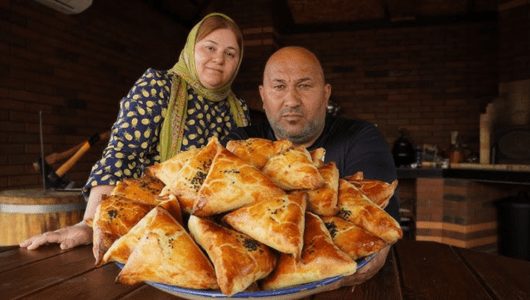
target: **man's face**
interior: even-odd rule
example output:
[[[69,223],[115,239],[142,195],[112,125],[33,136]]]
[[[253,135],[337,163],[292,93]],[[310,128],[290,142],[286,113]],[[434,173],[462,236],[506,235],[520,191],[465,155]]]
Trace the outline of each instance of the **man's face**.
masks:
[[[285,138],[290,140],[295,144],[309,146],[315,141],[322,132],[324,127],[326,110],[332,87],[324,82],[323,73],[315,57],[299,49],[289,49],[273,55],[267,64],[264,75],[263,85],[259,88],[265,112],[277,138]]]

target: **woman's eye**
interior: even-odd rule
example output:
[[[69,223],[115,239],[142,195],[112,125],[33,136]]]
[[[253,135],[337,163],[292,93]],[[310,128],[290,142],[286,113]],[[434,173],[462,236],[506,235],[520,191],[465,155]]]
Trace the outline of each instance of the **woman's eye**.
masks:
[[[226,55],[229,57],[234,58],[235,56],[235,54],[231,52],[227,52]]]
[[[206,49],[211,51],[215,49],[214,48],[213,46],[206,46]]]

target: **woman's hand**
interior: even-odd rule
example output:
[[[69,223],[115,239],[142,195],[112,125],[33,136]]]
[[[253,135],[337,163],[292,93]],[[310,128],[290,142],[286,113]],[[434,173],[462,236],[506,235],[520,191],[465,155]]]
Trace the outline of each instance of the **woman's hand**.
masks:
[[[102,185],[98,186],[92,187],[85,212],[83,221],[75,225],[44,233],[40,235],[32,237],[20,243],[19,246],[26,248],[29,250],[33,250],[47,243],[59,243],[62,250],[63,249],[67,249],[82,245],[86,245],[92,243],[93,237],[93,229],[84,221],[93,219],[95,215],[97,207],[101,201],[102,195],[110,195],[114,187],[109,185]]]
[[[32,237],[20,243],[20,247],[26,248],[29,250],[33,250],[47,243],[59,243],[62,250],[63,249],[67,249],[82,245],[86,245],[92,243],[93,233],[93,229],[83,221],[75,225],[59,229],[55,231],[46,232],[40,235]]]

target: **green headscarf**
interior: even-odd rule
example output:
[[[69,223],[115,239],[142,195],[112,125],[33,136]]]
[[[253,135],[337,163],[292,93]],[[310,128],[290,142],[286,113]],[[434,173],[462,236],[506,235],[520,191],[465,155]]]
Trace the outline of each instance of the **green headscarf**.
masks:
[[[173,74],[170,98],[164,122],[163,121],[160,137],[160,150],[161,162],[165,161],[180,152],[184,133],[185,124],[187,117],[187,109],[188,95],[187,91],[190,86],[201,96],[211,101],[217,102],[227,99],[232,115],[237,126],[244,126],[248,124],[243,109],[231,89],[231,85],[237,74],[243,57],[243,49],[240,49],[240,55],[238,65],[232,77],[229,82],[219,89],[215,90],[209,89],[205,87],[200,83],[195,64],[194,53],[198,31],[204,20],[212,16],[220,16],[233,22],[228,16],[220,13],[211,13],[205,17],[197,24],[193,28],[188,35],[186,44],[180,55],[178,63],[169,71]]]

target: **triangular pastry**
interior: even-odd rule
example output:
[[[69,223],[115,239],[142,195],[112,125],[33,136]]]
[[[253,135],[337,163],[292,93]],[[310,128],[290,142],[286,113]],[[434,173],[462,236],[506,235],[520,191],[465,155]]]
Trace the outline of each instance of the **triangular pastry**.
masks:
[[[218,152],[213,161],[210,170],[198,193],[198,197],[194,205],[192,213],[198,216],[210,216],[216,214],[227,212],[272,196],[281,195],[285,193],[280,187],[256,168],[245,162],[222,146],[218,148]]]
[[[312,159],[314,165],[318,168],[322,167],[325,163],[324,159],[325,159],[326,150],[323,148],[317,148],[309,152]]]
[[[393,196],[398,184],[398,180],[394,180],[391,184],[383,181],[367,179],[355,179],[355,176],[348,176],[343,178],[356,186],[359,190],[375,203],[382,208],[384,208],[387,206],[390,199]]]
[[[338,202],[338,193],[339,171],[334,162],[330,162],[318,168],[318,170],[324,179],[325,185],[322,187],[310,190],[306,190],[309,196],[308,210],[321,216],[334,216],[338,211],[337,200]]]
[[[264,166],[271,157],[282,153],[291,147],[292,147],[292,142],[286,139],[282,139],[277,141],[273,141],[262,138],[250,138],[246,140],[232,140],[227,143],[226,149],[233,153],[243,160],[260,169]]]
[[[339,179],[339,198],[338,202],[339,210],[338,216],[353,223],[358,226],[381,238],[387,243],[393,243],[402,237],[402,231],[398,222],[378,205],[373,202],[356,187],[344,179]]]
[[[281,187],[286,190],[309,189],[313,189],[321,187],[325,184],[324,180],[313,163],[311,156],[307,149],[302,146],[296,146],[287,150],[283,153],[272,157],[265,165],[262,170],[264,174],[268,176]]]
[[[364,172],[360,171],[357,172],[351,175],[344,177],[344,179],[348,178],[348,180],[360,180],[364,179]]]
[[[189,150],[180,152],[169,159],[165,161],[158,164],[153,165],[146,168],[145,173],[150,176],[155,177],[159,179],[166,184],[166,185],[172,181],[175,175],[179,172],[183,165],[198,154],[201,148],[195,148]]]
[[[183,220],[183,216],[182,211],[180,207],[180,204],[177,199],[175,195],[169,195],[165,197],[159,197],[159,198],[162,202],[159,203],[158,206],[162,207],[178,222],[182,225],[184,225]]]
[[[346,254],[339,249],[333,242],[331,237],[322,220],[316,215],[310,212],[306,212],[305,223],[304,246],[300,260],[295,259],[294,256],[287,254],[281,254],[275,269],[271,274],[262,281],[262,288],[265,290],[274,290],[321,280],[332,277],[339,276],[348,276],[355,273],[358,264]]]
[[[230,296],[245,290],[256,281],[266,276],[274,269],[277,258],[269,248],[244,234],[224,227],[217,224],[213,221],[208,219],[204,219],[191,215],[188,224],[191,235],[195,240],[207,253],[214,265],[217,278],[217,282],[223,294]]]
[[[157,224],[153,224],[153,220],[157,218],[161,214],[169,214],[168,211],[161,206],[158,206],[154,208],[124,235],[115,241],[105,254],[102,261],[102,265],[110,261],[115,261],[124,264],[126,263],[131,253],[133,252],[141,238],[149,231],[157,226]]]
[[[337,216],[326,216],[321,217],[332,238],[334,243],[344,252],[350,256],[350,258],[355,260],[359,258],[367,256],[380,250],[386,246],[385,242],[380,238],[374,235],[362,228]]]
[[[125,234],[149,212],[154,206],[119,196],[111,196],[103,195],[101,203],[97,206],[93,222],[93,252],[96,260],[95,264],[98,266],[102,265],[102,259],[104,255],[114,242],[116,240]]]
[[[292,254],[299,259],[303,245],[303,237],[304,225],[307,197],[307,193],[294,193],[296,194],[282,195],[268,198],[259,202],[238,209],[225,215],[222,220],[237,230],[248,235],[264,244],[278,251]]]
[[[153,205],[156,205],[161,202],[158,196],[164,187],[164,183],[157,178],[144,175],[138,179],[132,178],[126,178],[119,182],[117,184],[113,190],[112,189],[111,195],[120,196],[128,198],[137,201],[142,202]]]
[[[164,189],[161,193],[161,196],[172,194],[176,196],[179,201],[182,211],[189,214],[193,209],[193,204],[197,198],[197,194],[203,183],[208,173],[213,160],[217,152],[218,147],[222,147],[215,136],[209,140],[208,144],[204,147],[193,157],[189,159],[182,166],[178,173],[176,173],[166,185]]]
[[[131,285],[145,281],[155,282],[187,288],[198,289],[218,289],[217,281],[213,266],[204,253],[182,226],[167,213],[159,213],[152,219],[150,227],[141,238],[116,279],[120,283]]]

